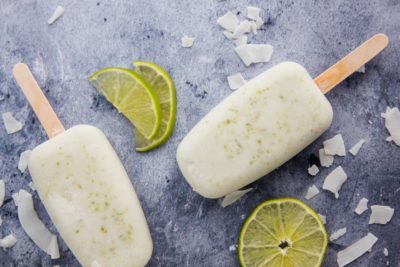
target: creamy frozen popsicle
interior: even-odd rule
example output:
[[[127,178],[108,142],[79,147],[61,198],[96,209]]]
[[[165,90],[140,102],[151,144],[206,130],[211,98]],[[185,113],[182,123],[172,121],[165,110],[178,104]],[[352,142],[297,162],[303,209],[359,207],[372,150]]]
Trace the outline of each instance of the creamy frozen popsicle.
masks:
[[[321,91],[325,93],[381,51],[387,44],[387,37],[379,33],[362,45],[314,80],[302,66],[293,62],[285,62],[277,65],[257,76],[229,96],[207,114],[187,135],[178,146],[177,153],[177,161],[183,175],[194,190],[203,196],[209,198],[218,198],[241,188],[274,170],[298,153],[322,134],[331,124],[333,115],[332,108],[329,102]]]
[[[89,125],[81,125],[75,126],[65,131],[46,100],[42,98],[42,94],[29,70],[24,64],[17,64],[14,68],[14,76],[23,90],[51,139],[36,147],[32,152],[28,165],[31,176],[40,198],[57,230],[79,262],[84,266],[90,266],[95,263],[105,266],[144,266],[150,258],[152,253],[152,241],[147,223],[139,201],[127,174],[122,164],[114,150],[101,130]],[[45,124],[49,119],[53,122]]]

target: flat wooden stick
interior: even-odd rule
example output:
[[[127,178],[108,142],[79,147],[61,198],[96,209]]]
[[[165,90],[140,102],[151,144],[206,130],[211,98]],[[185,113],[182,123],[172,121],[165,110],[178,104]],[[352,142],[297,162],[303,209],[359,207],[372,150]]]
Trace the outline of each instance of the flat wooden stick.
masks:
[[[13,70],[13,74],[15,79],[22,90],[27,99],[39,120],[41,124],[44,128],[49,138],[51,138],[64,131],[65,130],[62,124],[58,118],[56,114],[49,103],[27,65],[22,63],[19,63],[14,66]]]
[[[373,58],[383,50],[387,46],[389,41],[387,36],[381,33],[375,35],[355,49],[332,66],[315,78],[314,80],[322,92],[325,94],[365,64]]]

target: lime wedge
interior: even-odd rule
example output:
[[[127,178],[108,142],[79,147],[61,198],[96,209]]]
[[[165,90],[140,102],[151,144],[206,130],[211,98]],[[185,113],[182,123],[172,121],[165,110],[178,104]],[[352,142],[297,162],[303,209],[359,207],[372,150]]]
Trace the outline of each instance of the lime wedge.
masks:
[[[150,139],[156,136],[161,126],[161,109],[158,99],[150,85],[139,75],[132,71],[132,70],[114,67],[111,67],[98,70],[88,78],[89,80],[94,87],[110,102],[117,108],[119,112],[125,115],[135,127],[136,131],[140,132],[144,137]]]
[[[136,151],[143,152],[150,150],[166,142],[171,135],[172,134],[176,118],[176,97],[174,85],[172,80],[168,73],[161,67],[151,62],[136,61],[132,63],[135,67],[135,71],[148,82],[153,89],[159,101],[161,108],[161,124],[159,132],[152,138],[147,138],[139,131],[135,131],[136,141]]]
[[[290,198],[281,198],[264,202],[259,205],[246,220],[243,226],[240,234],[238,247],[239,259],[242,266],[289,267],[315,267],[320,266],[323,260],[328,241],[326,231],[322,222],[317,214],[308,206],[304,203],[298,200]]]

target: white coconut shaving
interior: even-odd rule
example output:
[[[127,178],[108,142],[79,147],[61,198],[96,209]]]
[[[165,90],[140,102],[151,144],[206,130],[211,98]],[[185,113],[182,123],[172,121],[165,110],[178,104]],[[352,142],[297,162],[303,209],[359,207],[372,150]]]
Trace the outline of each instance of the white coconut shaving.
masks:
[[[36,188],[33,182],[32,181],[28,183],[28,185],[31,189],[32,191],[36,191]]]
[[[243,36],[239,36],[236,40],[234,40],[235,45],[238,46],[239,46],[247,44],[248,37],[245,35],[241,35]]]
[[[394,213],[394,209],[388,206],[374,205],[372,205],[371,208],[371,213],[369,221],[369,224],[386,224],[391,220]]]
[[[217,20],[217,24],[221,26],[223,28],[233,33],[239,24],[239,20],[236,15],[229,11],[224,15],[218,18]]]
[[[251,25],[253,25],[247,20],[241,22],[240,23],[236,28],[233,34],[233,38],[235,39],[242,35],[246,33],[248,33],[252,31]]]
[[[312,166],[308,168],[308,172],[311,176],[315,176],[317,173],[318,175],[319,169],[314,163]]]
[[[271,45],[267,44],[248,44],[240,46],[239,46],[235,48],[235,51],[244,63],[247,67],[248,66],[254,63],[268,62],[271,58],[273,53],[273,48]]]
[[[5,182],[2,180],[0,180],[0,207],[1,207],[4,201],[5,195]]]
[[[56,235],[52,235],[52,237],[50,243],[48,247],[47,252],[51,257],[51,259],[56,259],[60,258],[59,245],[58,247],[57,237]]]
[[[50,26],[52,24],[57,20],[64,14],[65,10],[62,6],[57,6],[54,12],[50,18],[49,18],[47,22]]]
[[[2,114],[2,117],[4,125],[8,134],[12,134],[17,132],[21,130],[23,126],[23,124],[15,119],[12,114],[11,112],[6,112]]]
[[[18,206],[19,204],[19,194],[17,193],[13,193],[12,196],[15,206]]]
[[[366,140],[362,139],[358,141],[349,151],[353,156],[356,156],[365,142],[365,141]]]
[[[345,235],[347,231],[346,227],[339,229],[335,231],[330,235],[329,239],[330,241],[334,241]]]
[[[21,173],[25,172],[26,168],[27,168],[29,159],[32,151],[30,150],[26,150],[21,153],[20,158],[18,164],[18,169],[19,169]]]
[[[38,217],[33,205],[32,195],[25,190],[21,189],[18,194],[19,195],[18,212],[18,217],[22,227],[26,233],[32,240],[37,246],[45,252],[49,254],[49,249],[52,245],[52,249],[54,248],[52,244],[53,235],[46,227],[43,223]]]
[[[338,199],[339,195],[339,191],[341,188],[343,184],[347,179],[347,174],[346,174],[341,166],[339,166],[331,172],[325,179],[323,186],[323,189],[331,192],[334,193],[336,199]]]
[[[305,196],[306,199],[309,200],[314,197],[320,193],[319,189],[314,185],[313,185],[309,187],[307,192]]]
[[[93,261],[92,263],[91,261],[91,267],[102,267],[97,261]]]
[[[385,248],[387,247],[383,248],[383,253],[385,257],[388,257],[389,253],[387,248]]]
[[[3,221],[1,215],[0,218],[0,227],[2,225]]]
[[[260,29],[264,23],[263,19],[260,17],[255,21],[255,22],[257,26],[257,29]]]
[[[333,164],[334,158],[334,156],[326,154],[324,149],[323,148],[319,150],[319,158],[321,166],[325,167],[329,167]]]
[[[233,40],[233,33],[229,31],[225,30],[224,32],[223,30],[223,33],[226,38],[231,40],[232,38]]]
[[[387,108],[386,112],[381,114],[381,115],[385,120],[385,126],[389,132],[392,138],[396,145],[400,146],[400,112],[398,108],[393,108],[387,107]]]
[[[229,246],[229,251],[232,252],[236,251],[237,249],[237,245],[233,244],[234,245]]]
[[[348,247],[343,250],[338,252],[337,255],[337,262],[339,267],[345,266],[358,258],[364,254],[369,250],[371,249],[378,239],[377,237],[370,233],[368,233],[368,234]]]
[[[10,234],[5,237],[1,239],[0,240],[0,247],[6,249],[4,248],[9,248],[14,246],[16,244],[17,240],[12,234]]]
[[[190,37],[185,35],[181,40],[182,44],[182,47],[187,48],[189,48],[193,46],[195,39],[194,37]]]
[[[368,199],[364,198],[362,198],[357,205],[356,209],[354,210],[356,214],[360,215],[365,212],[368,208]]]
[[[229,86],[232,90],[235,90],[239,88],[245,84],[246,82],[246,81],[240,73],[236,73],[236,74],[227,77],[227,78]]]
[[[256,20],[260,17],[260,13],[261,9],[257,7],[251,6],[247,6],[247,18],[248,18],[255,21]]]
[[[320,218],[324,225],[325,223],[326,225],[326,216],[318,213],[319,218]]]
[[[255,35],[257,35],[257,31],[258,27],[256,23],[257,22],[251,21],[250,24],[251,32]]]
[[[392,142],[393,140],[394,139],[390,136],[385,139],[387,142]]]
[[[364,64],[363,66],[362,66],[357,70],[355,71],[361,73],[365,73],[365,69],[366,71],[365,66]]]
[[[343,139],[341,134],[338,134],[334,136],[334,137],[323,142],[324,149],[326,154],[331,155],[345,156],[346,155],[346,151]]]
[[[226,195],[221,203],[221,206],[224,208],[232,204],[237,201],[246,194],[252,190],[252,188],[247,188],[249,189],[235,191]]]

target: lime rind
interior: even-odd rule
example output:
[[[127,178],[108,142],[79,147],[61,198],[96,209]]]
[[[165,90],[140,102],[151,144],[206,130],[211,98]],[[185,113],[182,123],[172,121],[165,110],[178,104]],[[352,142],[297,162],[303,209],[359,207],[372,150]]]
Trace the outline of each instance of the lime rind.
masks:
[[[157,135],[159,130],[161,126],[161,118],[162,120],[161,111],[161,107],[155,92],[145,79],[143,79],[140,75],[129,69],[122,68],[118,67],[110,67],[104,68],[99,70],[95,72],[88,78],[91,83],[96,87],[107,100],[113,104],[113,106],[117,108],[119,112],[123,113],[125,116],[125,111],[120,109],[120,105],[124,103],[120,102],[117,102],[118,98],[118,93],[114,99],[111,99],[109,95],[105,94],[103,89],[96,85],[96,80],[104,74],[108,72],[114,72],[123,73],[133,78],[136,82],[140,84],[141,88],[145,89],[145,91],[149,96],[151,100],[152,107],[150,108],[153,110],[155,119],[154,123],[154,127],[153,127],[151,132],[148,136],[141,132],[146,138],[151,139]],[[137,131],[141,127],[137,127],[137,122],[133,121],[128,117],[128,118],[135,127]]]
[[[301,207],[317,221],[323,235],[323,246],[322,250],[319,254],[320,256],[316,265],[314,266],[321,266],[325,256],[326,250],[328,243],[328,238],[325,227],[321,219],[317,213],[305,203],[297,199],[291,198],[280,198],[276,199],[273,199],[263,202],[256,207],[248,217],[245,221],[243,225],[239,236],[238,249],[238,255],[239,261],[241,266],[245,267],[246,265],[244,261],[242,253],[244,246],[243,242],[244,236],[249,225],[254,219],[257,215],[259,211],[263,208],[268,205],[275,204],[280,204],[285,202],[289,202],[297,204]],[[287,257],[281,257],[283,262]],[[292,259],[288,257],[287,260],[292,261]]]

